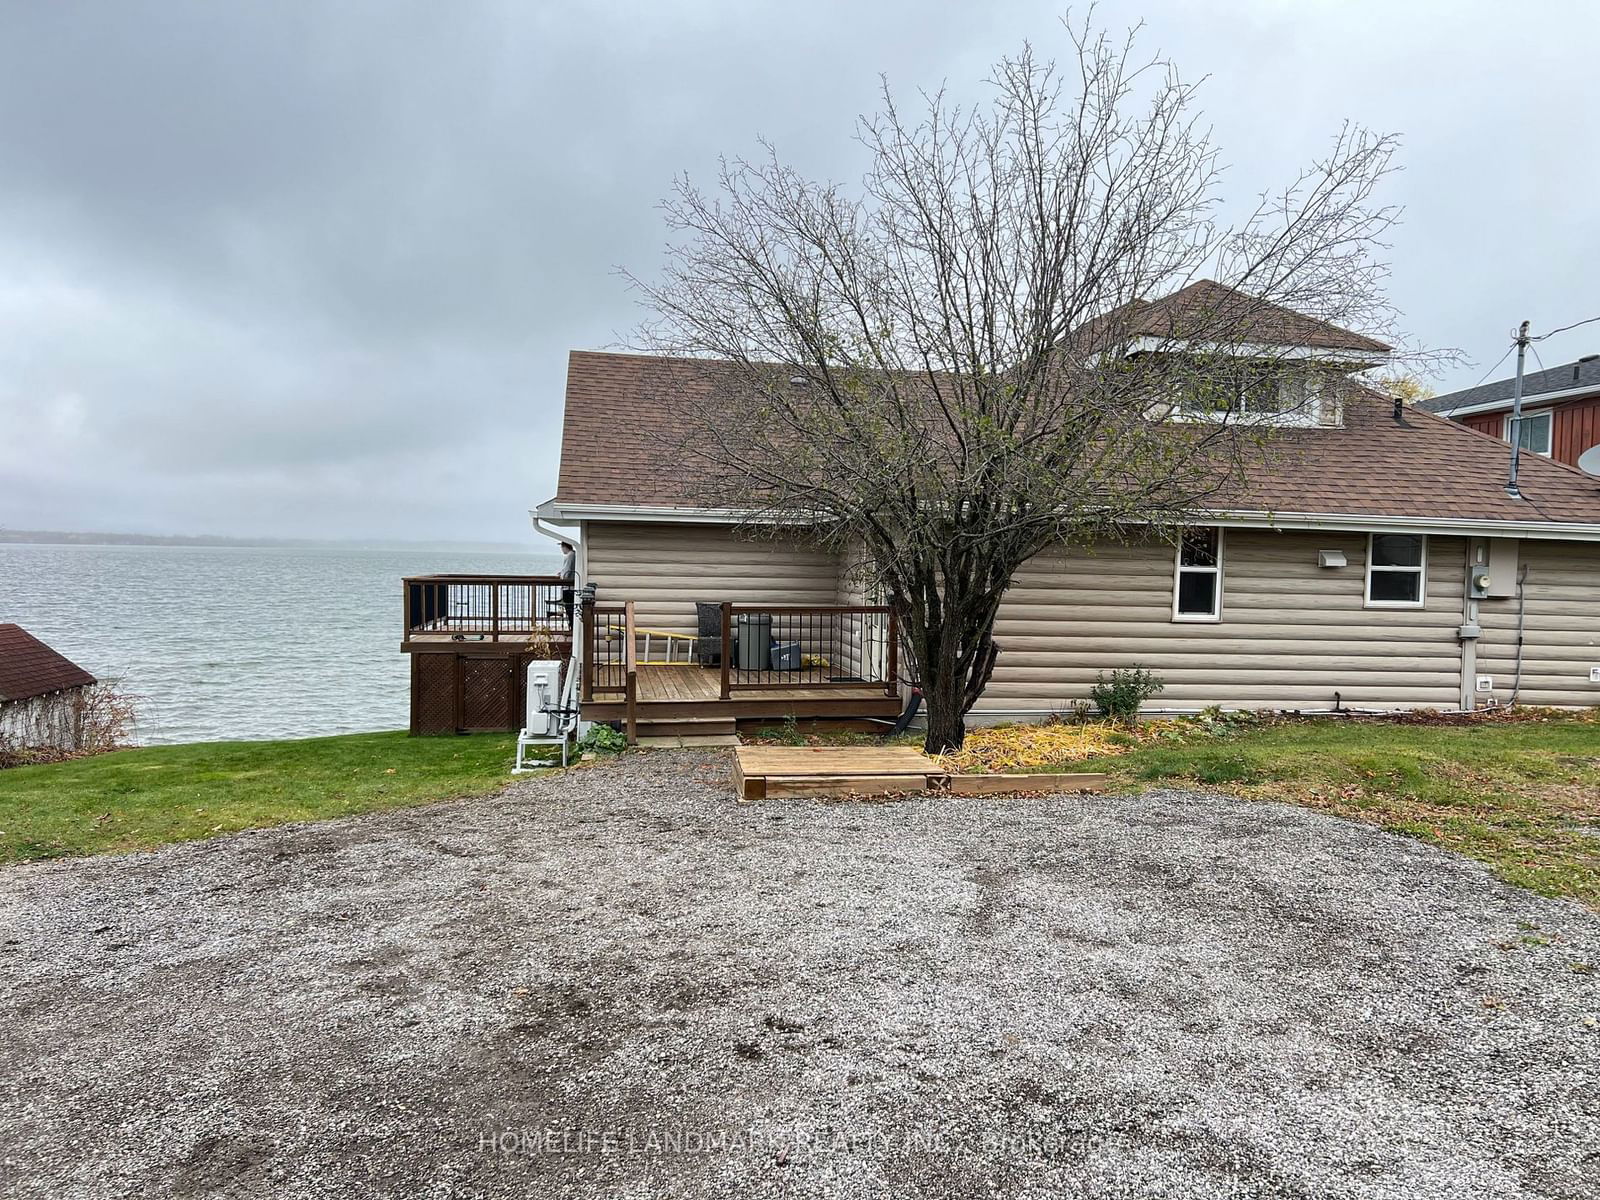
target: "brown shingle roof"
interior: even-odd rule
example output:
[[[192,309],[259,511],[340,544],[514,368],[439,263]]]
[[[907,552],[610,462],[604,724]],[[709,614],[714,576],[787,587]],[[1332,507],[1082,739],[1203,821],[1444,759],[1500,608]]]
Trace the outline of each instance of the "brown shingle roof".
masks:
[[[71,688],[94,684],[96,678],[15,624],[0,623],[0,703],[22,700]]]
[[[1129,333],[1169,339],[1197,338],[1210,341],[1218,330],[1226,331],[1228,340],[1246,339],[1267,345],[1383,353],[1392,348],[1380,341],[1250,296],[1211,280],[1200,280],[1155,301],[1138,301],[1121,311]]]
[[[1521,456],[1522,501],[1504,494],[1508,447],[1501,441],[1412,407],[1393,417],[1392,401],[1362,390],[1346,400],[1343,427],[1284,429],[1272,440],[1269,460],[1238,494],[1224,497],[1217,507],[1235,511],[1453,519],[1464,521],[1517,521],[1600,524],[1600,479],[1533,454]],[[573,352],[569,361],[566,413],[557,503],[693,508],[693,467],[669,450],[680,412],[708,389],[705,363],[690,367],[676,360],[592,352]]]
[[[1396,420],[1391,400],[1364,390],[1346,401],[1343,427],[1288,429],[1273,439],[1270,465],[1254,475],[1243,493],[1229,502],[1229,508],[1272,512],[1432,518],[1479,522],[1512,521],[1600,524],[1600,479],[1537,455],[1521,454],[1519,476],[1523,500],[1512,499],[1504,492],[1510,448],[1500,440],[1408,406]]]

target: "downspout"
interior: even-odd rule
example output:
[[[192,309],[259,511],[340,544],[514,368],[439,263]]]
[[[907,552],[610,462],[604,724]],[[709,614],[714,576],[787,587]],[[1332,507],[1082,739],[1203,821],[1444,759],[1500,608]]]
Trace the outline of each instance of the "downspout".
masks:
[[[533,510],[528,510],[531,524],[535,531],[555,542],[572,544],[581,553],[581,543],[579,535],[564,533],[544,523],[541,517]]]
[[[567,672],[562,688],[563,694],[569,690],[578,698],[574,700],[574,731],[580,739],[586,734],[590,723],[581,719],[581,690],[576,687],[582,671],[582,633],[583,623],[581,603],[582,590],[587,583],[587,549],[584,522],[579,522],[579,534],[568,534],[545,524],[535,510],[528,510],[531,525],[536,532],[559,544],[571,544],[575,552],[575,577],[572,582],[575,598],[573,604]],[[565,744],[563,744],[563,757],[565,766]]]

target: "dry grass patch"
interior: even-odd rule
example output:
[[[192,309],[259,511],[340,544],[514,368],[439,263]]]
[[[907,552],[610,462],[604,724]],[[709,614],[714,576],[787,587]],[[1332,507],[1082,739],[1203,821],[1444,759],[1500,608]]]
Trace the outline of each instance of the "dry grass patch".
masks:
[[[1125,753],[1144,740],[1160,734],[1156,726],[1132,729],[1103,722],[1002,725],[971,730],[960,750],[935,757],[943,769],[955,774],[1026,772],[1044,770]]]

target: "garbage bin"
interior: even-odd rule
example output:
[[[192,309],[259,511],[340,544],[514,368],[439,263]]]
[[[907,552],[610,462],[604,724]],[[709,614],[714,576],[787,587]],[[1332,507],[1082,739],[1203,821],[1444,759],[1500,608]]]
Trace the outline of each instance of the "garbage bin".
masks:
[[[771,647],[771,615],[766,613],[743,613],[736,616],[735,620],[737,632],[737,664],[740,670],[768,670]]]

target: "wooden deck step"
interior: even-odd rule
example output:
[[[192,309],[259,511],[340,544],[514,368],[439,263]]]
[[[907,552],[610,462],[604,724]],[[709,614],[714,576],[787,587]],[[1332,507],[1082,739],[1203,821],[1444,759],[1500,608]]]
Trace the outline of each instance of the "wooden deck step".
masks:
[[[895,791],[923,791],[943,782],[945,774],[934,760],[911,747],[887,746],[831,747],[741,746],[736,753],[735,786],[741,801],[781,796],[822,796]]]
[[[676,737],[731,736],[736,733],[737,720],[730,716],[675,717],[662,719],[650,718],[647,710],[639,716],[637,731],[641,738],[647,736]]]
[[[669,749],[715,747],[725,747],[739,744],[736,734],[648,735],[641,733],[637,739],[636,745],[643,748],[658,748]]]

